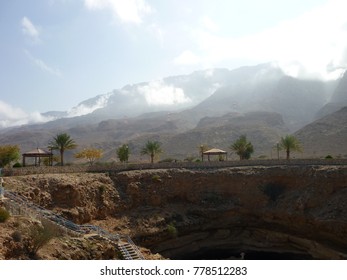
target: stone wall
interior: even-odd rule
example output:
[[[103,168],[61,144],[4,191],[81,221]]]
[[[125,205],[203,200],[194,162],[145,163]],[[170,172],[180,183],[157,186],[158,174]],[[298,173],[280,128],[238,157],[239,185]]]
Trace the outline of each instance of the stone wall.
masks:
[[[161,163],[156,163],[152,164],[148,163],[142,164],[133,163],[123,164],[97,165],[92,166],[82,165],[60,166],[43,166],[33,167],[7,168],[2,170],[2,176],[20,176],[34,174],[57,174],[70,173],[93,172],[119,172],[133,170],[156,169],[187,168],[185,169],[201,170],[213,168],[235,167],[242,166],[268,166],[287,165],[291,166],[298,165],[306,166],[315,165],[347,165],[347,159],[294,159],[290,160],[254,160],[232,161],[227,161],[183,162]]]

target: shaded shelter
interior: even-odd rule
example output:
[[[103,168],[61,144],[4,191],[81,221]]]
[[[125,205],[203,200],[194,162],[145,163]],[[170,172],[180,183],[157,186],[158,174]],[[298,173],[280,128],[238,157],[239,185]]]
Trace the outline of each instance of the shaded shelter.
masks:
[[[207,151],[203,152],[203,158],[206,154],[208,157],[208,161],[210,161],[210,156],[212,155],[225,156],[225,160],[227,160],[227,152],[223,150],[215,148],[214,148],[212,149],[211,149]]]
[[[27,165],[26,164],[26,158],[34,158],[35,162],[35,166],[40,166],[41,162],[41,158],[48,158],[48,165],[51,166],[52,166],[53,162],[53,154],[51,151],[49,152],[38,148],[36,149],[22,154],[23,162],[23,166]]]

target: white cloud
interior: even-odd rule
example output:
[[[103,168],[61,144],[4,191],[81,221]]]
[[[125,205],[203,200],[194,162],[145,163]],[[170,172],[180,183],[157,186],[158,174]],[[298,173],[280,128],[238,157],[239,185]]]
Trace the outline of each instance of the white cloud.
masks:
[[[148,32],[153,35],[159,41],[161,46],[163,47],[164,43],[164,39],[165,31],[161,27],[154,23],[153,23],[147,26],[147,28]]]
[[[21,21],[22,29],[23,33],[29,37],[35,42],[37,42],[39,41],[39,37],[40,33],[38,27],[37,27],[31,22],[29,18],[25,17],[23,17]]]
[[[294,76],[324,78],[326,79],[338,77],[347,66],[347,17],[344,15],[347,8],[347,2],[343,0],[331,0],[324,5],[311,11],[293,20],[282,22],[277,26],[259,33],[239,38],[217,36],[205,28],[193,32],[196,43],[200,48],[199,53],[204,54],[201,58],[202,64],[211,65],[215,65],[226,60],[236,60],[245,59],[249,61],[256,61],[260,62],[273,61],[278,61],[279,65],[289,74]]]
[[[101,95],[92,106],[88,106],[88,105],[82,103],[77,106],[72,108],[68,113],[68,117],[75,117],[85,115],[93,112],[98,109],[103,108],[106,106],[109,98],[112,94],[113,93],[108,93],[110,94]]]
[[[44,61],[33,56],[29,51],[25,50],[24,51],[25,53],[30,60],[43,71],[56,76],[61,77],[62,75],[61,71],[59,69],[51,67],[52,66],[47,65]]]
[[[201,61],[200,57],[199,57],[191,51],[189,50],[185,50],[178,56],[173,60],[174,64],[179,65],[192,65],[200,63]]]
[[[96,10],[111,9],[115,16],[125,23],[135,23],[137,24],[142,23],[144,16],[152,12],[152,8],[147,4],[145,0],[84,0],[85,5],[88,9],[92,10]]]
[[[183,89],[174,87],[175,86],[165,84],[161,79],[157,81],[152,81],[147,85],[138,87],[138,92],[144,96],[146,100],[148,105],[175,105],[187,103],[191,102],[191,99],[185,95]]]
[[[203,17],[202,22],[203,26],[208,30],[212,32],[216,32],[220,29],[219,28],[218,24],[209,17],[208,16],[204,16],[206,17]]]
[[[23,110],[21,108],[15,107],[4,102],[0,100],[0,128],[4,128],[13,126],[17,126],[35,123],[46,122],[52,120],[54,119],[50,117],[46,117],[42,115],[38,112],[27,113]]]

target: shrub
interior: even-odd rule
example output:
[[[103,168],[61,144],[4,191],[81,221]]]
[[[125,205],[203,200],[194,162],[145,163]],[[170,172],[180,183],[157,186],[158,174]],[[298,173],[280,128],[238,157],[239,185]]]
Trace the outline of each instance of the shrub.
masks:
[[[4,208],[0,208],[0,223],[4,223],[10,216],[9,212],[5,209]]]
[[[102,194],[105,193],[106,189],[106,186],[104,185],[100,185],[98,188],[100,193]]]
[[[332,159],[334,158],[330,155],[328,155],[324,158],[327,159]]]
[[[185,158],[184,161],[189,162],[193,162],[195,159],[195,157],[193,156],[189,156]]]
[[[11,235],[12,239],[16,242],[21,242],[22,240],[22,233],[19,231],[18,230],[14,231]]]
[[[172,238],[176,238],[178,233],[177,229],[173,223],[171,223],[167,225],[167,231]]]
[[[161,181],[161,180],[160,176],[156,174],[157,175],[153,175],[152,178],[153,181],[157,182]]]
[[[58,236],[58,232],[55,226],[51,224],[46,222],[46,223],[32,225],[28,230],[28,238],[25,240],[24,245],[26,252],[30,257],[35,258],[37,255],[38,250],[48,243],[51,239],[57,236]]]
[[[23,166],[18,162],[14,164],[13,167],[14,168],[19,168]]]

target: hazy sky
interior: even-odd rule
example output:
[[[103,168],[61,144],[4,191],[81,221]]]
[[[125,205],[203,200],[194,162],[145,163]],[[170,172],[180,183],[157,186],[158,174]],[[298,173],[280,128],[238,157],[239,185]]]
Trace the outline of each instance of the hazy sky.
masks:
[[[0,122],[14,118],[41,119],[39,113],[51,110],[68,110],[81,101],[133,83],[155,80],[169,75],[188,74],[195,70],[217,67],[233,68],[276,60],[290,74],[295,76],[329,78],[337,77],[347,65],[347,1],[340,0],[163,0],[11,0],[0,2]]]

